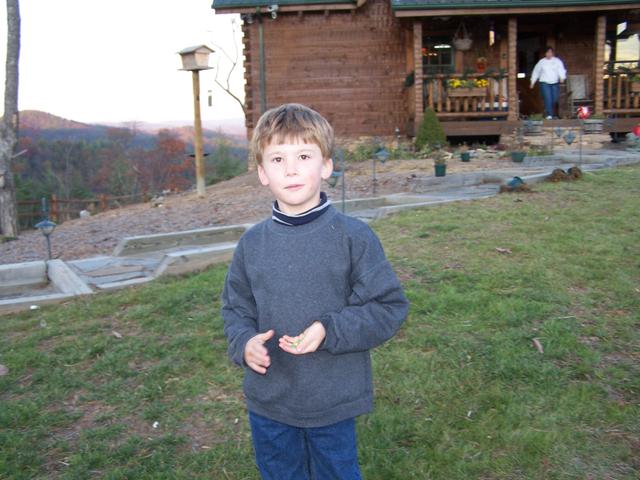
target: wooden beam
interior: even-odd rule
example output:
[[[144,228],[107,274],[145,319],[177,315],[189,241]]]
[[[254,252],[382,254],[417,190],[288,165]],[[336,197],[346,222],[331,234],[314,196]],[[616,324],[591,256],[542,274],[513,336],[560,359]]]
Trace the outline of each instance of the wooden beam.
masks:
[[[447,112],[437,113],[438,118],[460,119],[471,118],[483,118],[488,119],[500,117],[507,117],[509,112],[499,111],[492,112],[490,111],[468,111],[466,112]]]
[[[319,11],[323,12],[326,10],[355,10],[358,5],[351,3],[342,3],[340,4],[328,4],[306,5],[295,5],[279,6],[278,13],[303,11],[307,12],[314,11]],[[215,11],[219,13],[224,13],[255,14],[258,9],[260,13],[266,14],[270,14],[266,5],[261,7],[244,7],[240,8],[236,7],[224,8],[216,8]]]
[[[621,108],[620,109],[614,108],[609,109],[605,109],[602,111],[606,114],[615,114],[619,115],[624,114],[631,114],[636,115],[636,117],[626,118],[615,118],[611,120],[613,121],[624,120],[628,120],[634,124],[634,126],[640,123],[640,109],[626,108],[627,109]]]
[[[519,98],[516,81],[518,72],[517,65],[517,30],[518,26],[516,17],[510,17],[508,21],[508,98],[509,112],[508,119],[514,121],[518,119],[519,115]]]
[[[415,125],[416,133],[424,118],[423,89],[424,89],[423,80],[423,69],[422,46],[422,19],[413,20],[413,37],[414,69],[415,103]]]
[[[606,16],[602,15],[597,17],[595,32],[595,38],[594,59],[593,63],[594,71],[594,110],[597,114],[604,110],[604,78],[602,66],[603,66],[604,58],[606,26]]]
[[[525,14],[556,13],[582,12],[593,11],[609,11],[630,10],[640,8],[640,3],[628,3],[630,4],[612,5],[584,5],[553,7],[527,7],[507,8],[503,7],[497,8],[472,8],[450,9],[418,10],[398,10],[394,12],[397,17],[422,17],[445,16],[457,16],[502,15]]]
[[[503,119],[492,121],[462,121],[458,120],[452,121],[443,121],[441,122],[445,135],[450,136],[485,136],[492,135],[511,134],[518,124],[517,122],[511,122]]]

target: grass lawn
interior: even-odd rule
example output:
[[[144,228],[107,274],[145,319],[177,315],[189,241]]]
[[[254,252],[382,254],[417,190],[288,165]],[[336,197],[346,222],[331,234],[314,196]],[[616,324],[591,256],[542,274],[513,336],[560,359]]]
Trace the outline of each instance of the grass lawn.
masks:
[[[377,401],[375,413],[358,420],[361,465],[365,479],[635,479],[640,477],[640,166],[598,172],[574,183],[535,185],[536,193],[509,195],[406,212],[374,224],[412,303],[410,317],[397,337],[373,353]],[[228,362],[218,302],[226,269],[223,265],[202,273],[109,294],[103,294],[0,319],[0,363],[9,367],[9,374],[0,378],[0,479],[54,478],[257,479],[241,390],[241,371]]]

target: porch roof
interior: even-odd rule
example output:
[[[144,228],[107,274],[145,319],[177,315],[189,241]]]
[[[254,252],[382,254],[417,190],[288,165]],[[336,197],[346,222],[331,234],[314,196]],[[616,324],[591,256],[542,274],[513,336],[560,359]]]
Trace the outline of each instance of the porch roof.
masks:
[[[324,5],[339,5],[349,4],[356,5],[356,0],[213,0],[212,9],[238,9],[262,7],[267,7],[276,4],[280,7],[302,7]]]
[[[525,8],[548,7],[579,6],[607,6],[612,5],[637,4],[637,1],[627,0],[391,0],[391,5],[394,10],[417,10],[464,9],[509,8]]]

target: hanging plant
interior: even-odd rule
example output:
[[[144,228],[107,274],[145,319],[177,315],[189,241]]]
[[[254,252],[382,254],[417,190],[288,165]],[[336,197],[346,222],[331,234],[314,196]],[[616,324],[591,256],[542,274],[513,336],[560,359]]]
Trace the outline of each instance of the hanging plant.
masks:
[[[467,51],[471,48],[472,44],[472,39],[465,26],[464,21],[461,21],[454,35],[452,44],[453,43],[456,49],[460,51]]]

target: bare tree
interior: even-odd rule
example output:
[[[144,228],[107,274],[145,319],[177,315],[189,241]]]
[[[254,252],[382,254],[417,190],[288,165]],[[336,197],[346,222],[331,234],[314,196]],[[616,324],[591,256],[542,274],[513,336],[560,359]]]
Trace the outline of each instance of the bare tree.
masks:
[[[232,19],[232,26],[234,50],[234,55],[232,56],[225,51],[223,47],[214,43],[213,45],[221,55],[218,55],[215,71],[215,83],[238,103],[242,109],[244,114],[246,115],[244,101],[240,99],[239,95],[235,94],[231,88],[231,77],[238,64],[241,60],[237,42],[238,30],[238,25],[236,19]],[[220,67],[220,62],[223,55],[231,64],[231,65],[224,80],[220,80],[219,75],[221,70]]]
[[[11,163],[17,139],[18,121],[18,80],[19,76],[18,69],[20,46],[20,16],[18,0],[6,0],[7,18],[7,38],[6,71],[4,98],[4,114],[0,124],[0,234],[6,238],[14,238],[18,236],[17,213],[15,186],[11,169]]]

